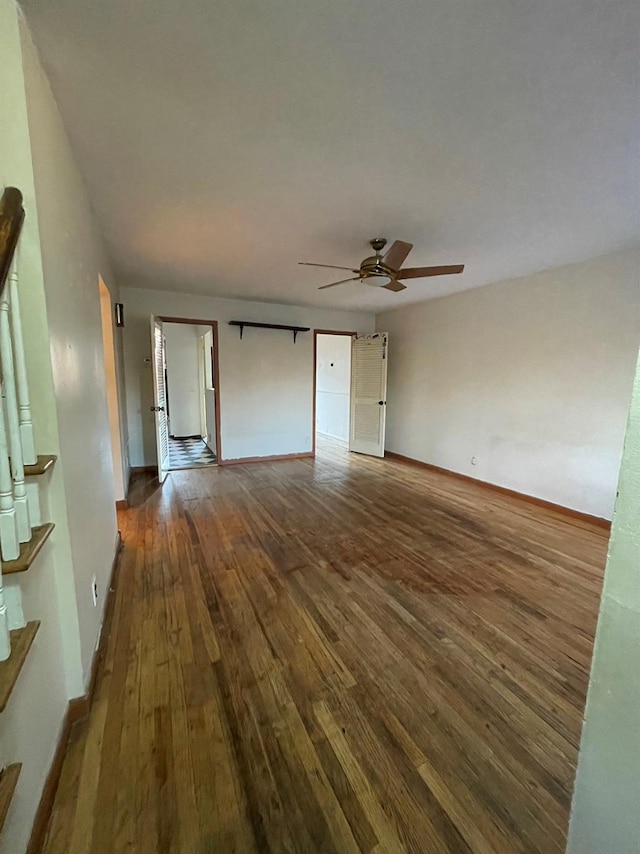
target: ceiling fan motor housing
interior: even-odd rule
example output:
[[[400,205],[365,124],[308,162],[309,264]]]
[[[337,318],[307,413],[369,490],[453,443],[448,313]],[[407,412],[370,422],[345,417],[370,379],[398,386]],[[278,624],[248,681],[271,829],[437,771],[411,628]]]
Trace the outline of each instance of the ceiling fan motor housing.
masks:
[[[376,287],[382,287],[394,279],[394,273],[380,263],[379,257],[375,256],[362,262],[360,270],[361,280],[368,285]]]
[[[383,287],[394,278],[394,271],[384,264],[381,253],[387,242],[385,238],[373,238],[370,243],[376,254],[363,260],[360,266],[361,277],[365,283],[375,287]]]

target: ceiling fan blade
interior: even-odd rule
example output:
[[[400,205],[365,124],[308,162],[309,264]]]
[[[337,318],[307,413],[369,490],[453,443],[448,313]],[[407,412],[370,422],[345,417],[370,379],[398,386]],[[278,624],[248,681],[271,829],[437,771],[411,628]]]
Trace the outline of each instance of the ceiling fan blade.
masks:
[[[413,247],[413,244],[396,240],[384,256],[383,261],[386,266],[395,271],[399,270],[405,260]]]
[[[406,289],[406,285],[405,285],[400,282],[396,280],[392,280],[387,284],[382,287],[394,292],[398,292]]]
[[[396,278],[402,279],[426,277],[455,274],[462,273],[464,269],[464,265],[451,265],[447,266],[438,266],[411,268],[406,268],[399,271]]]
[[[325,285],[318,288],[320,290],[333,287],[347,282],[356,281],[360,280],[360,276],[347,279]]]
[[[298,262],[299,265],[311,266],[325,268],[343,270],[349,271],[355,273],[360,272],[356,269],[345,267],[332,265],[320,264],[309,262]]]

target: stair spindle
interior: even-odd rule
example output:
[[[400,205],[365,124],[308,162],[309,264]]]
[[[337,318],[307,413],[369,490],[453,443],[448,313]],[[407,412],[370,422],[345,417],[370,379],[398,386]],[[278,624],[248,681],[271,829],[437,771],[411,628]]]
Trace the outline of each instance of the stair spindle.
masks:
[[[9,630],[9,623],[7,609],[4,599],[4,592],[2,574],[0,570],[0,661],[4,661],[10,657],[11,648]]]
[[[9,453],[7,441],[4,396],[0,393],[0,552],[3,560],[7,561],[17,559],[20,550],[16,522],[12,480],[9,459]]]
[[[33,427],[26,367],[18,287],[17,252],[13,260],[8,278],[11,329],[15,366],[15,374],[18,408],[23,460],[24,465],[34,465],[37,461],[33,431]]]
[[[31,540],[31,528],[25,480],[15,374],[10,322],[9,290],[6,286],[0,297],[0,359],[2,374],[2,390],[6,406],[6,417],[9,436],[8,448],[9,452],[11,477],[13,482],[13,494],[18,542],[23,543]]]

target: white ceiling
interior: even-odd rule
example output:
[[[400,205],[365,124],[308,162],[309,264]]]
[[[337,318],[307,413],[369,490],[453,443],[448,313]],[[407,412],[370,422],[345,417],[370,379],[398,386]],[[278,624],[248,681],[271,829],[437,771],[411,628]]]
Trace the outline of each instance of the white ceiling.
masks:
[[[22,0],[122,284],[320,306],[379,310],[599,255],[636,241],[640,232],[640,2],[634,0],[247,0]],[[407,291],[396,295],[357,283],[319,292],[316,287],[342,276],[297,266],[299,260],[358,266],[376,235],[415,243],[406,265],[466,263],[464,275],[411,282]]]

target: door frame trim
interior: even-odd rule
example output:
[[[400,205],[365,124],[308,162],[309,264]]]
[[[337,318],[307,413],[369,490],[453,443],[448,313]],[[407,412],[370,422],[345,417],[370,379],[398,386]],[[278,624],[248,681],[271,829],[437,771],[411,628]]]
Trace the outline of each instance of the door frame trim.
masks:
[[[158,319],[165,323],[178,323],[192,325],[196,325],[211,326],[213,334],[213,375],[215,380],[214,395],[216,409],[215,418],[216,448],[217,464],[223,464],[221,428],[220,385],[218,321],[170,316],[157,315]]]
[[[166,356],[164,325],[160,318],[152,314],[150,318],[151,348],[151,367],[153,391],[153,406],[149,408],[153,412],[153,416],[156,450],[156,460],[159,484],[163,484],[170,470],[170,439],[168,389],[167,385]],[[163,446],[166,437],[166,450]]]
[[[313,329],[313,400],[312,423],[312,457],[316,457],[316,438],[317,396],[317,335],[326,335],[349,336],[353,339],[358,333],[354,331],[323,329]]]

